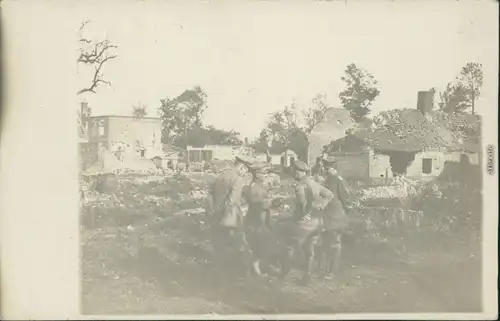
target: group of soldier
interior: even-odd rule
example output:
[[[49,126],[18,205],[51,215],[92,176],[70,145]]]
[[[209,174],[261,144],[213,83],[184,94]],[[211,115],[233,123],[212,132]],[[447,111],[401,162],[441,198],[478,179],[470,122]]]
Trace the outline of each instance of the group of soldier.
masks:
[[[210,206],[208,212],[212,229],[214,252],[220,276],[227,277],[230,266],[244,267],[233,271],[249,273],[256,276],[261,276],[270,271],[272,260],[280,266],[279,277],[283,280],[291,269],[299,251],[303,254],[305,267],[302,282],[308,283],[312,275],[314,262],[319,262],[320,269],[324,278],[330,278],[338,271],[341,254],[341,238],[348,224],[348,220],[345,209],[349,194],[343,179],[337,173],[334,160],[326,158],[319,161],[315,169],[317,177],[325,174],[324,184],[309,175],[310,171],[307,165],[301,161],[293,161],[286,172],[294,178],[295,202],[293,215],[272,224],[271,211],[274,203],[265,183],[266,177],[271,171],[271,164],[244,157],[236,157],[233,167],[221,173],[211,187]],[[249,205],[245,216],[242,207],[243,202]],[[251,174],[251,180],[246,179]]]

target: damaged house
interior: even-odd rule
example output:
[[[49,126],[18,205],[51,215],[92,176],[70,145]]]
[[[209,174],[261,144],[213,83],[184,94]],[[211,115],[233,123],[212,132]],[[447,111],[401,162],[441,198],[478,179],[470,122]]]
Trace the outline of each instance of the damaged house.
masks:
[[[162,151],[161,134],[161,122],[160,118],[150,117],[137,118],[130,116],[108,115],[104,116],[89,116],[85,117],[86,140],[80,142],[80,152],[84,161],[84,169],[89,167],[103,169],[130,168],[150,166],[150,159]]]
[[[326,152],[337,159],[339,170],[345,177],[379,179],[386,179],[399,175],[405,175],[409,177],[423,179],[439,176],[443,172],[446,163],[461,163],[467,165],[479,165],[481,161],[480,117],[476,115],[460,114],[451,114],[433,111],[433,92],[419,92],[418,97],[417,109],[398,109],[382,112],[371,120],[350,131],[346,136],[333,142],[326,147]]]
[[[356,124],[350,115],[349,111],[347,109],[339,108],[329,108],[322,120],[307,137],[308,143],[308,157],[307,161],[311,166],[315,164],[317,158],[322,156],[324,147],[332,142],[346,137],[347,131],[353,128]]]

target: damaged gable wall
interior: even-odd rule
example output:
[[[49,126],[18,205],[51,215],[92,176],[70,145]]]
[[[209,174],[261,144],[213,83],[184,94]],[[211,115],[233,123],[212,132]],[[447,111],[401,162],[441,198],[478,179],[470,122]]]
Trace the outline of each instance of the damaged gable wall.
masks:
[[[316,126],[316,128],[308,135],[309,147],[308,164],[315,164],[316,158],[322,155],[324,145],[329,145],[332,141],[337,140],[346,136],[346,130],[353,128],[356,124],[354,120],[351,118],[348,110],[339,108],[330,108],[324,120]]]
[[[152,162],[150,160],[152,157],[163,154],[161,140],[161,120],[158,118],[147,117],[138,119],[126,116],[94,116],[89,119],[89,141],[98,145],[97,154],[92,158],[97,158],[99,164],[94,164],[100,168],[105,168],[108,170],[119,168],[142,169],[151,166]],[[139,152],[139,147],[145,148],[143,158]]]

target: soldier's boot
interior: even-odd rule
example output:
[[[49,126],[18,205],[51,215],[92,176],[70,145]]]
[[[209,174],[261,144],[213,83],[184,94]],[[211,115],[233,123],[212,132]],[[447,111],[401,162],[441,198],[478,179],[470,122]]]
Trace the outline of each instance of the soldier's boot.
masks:
[[[294,250],[290,248],[286,249],[282,255],[281,262],[280,280],[284,280],[290,271],[293,263],[294,255]]]
[[[311,280],[312,270],[314,262],[314,256],[309,256],[306,260],[306,270],[302,279],[301,282],[302,285],[307,285],[309,284]]]
[[[331,247],[329,253],[327,278],[331,278],[335,276],[337,273],[339,268],[341,257],[341,247],[340,245],[336,245]]]
[[[319,248],[320,253],[318,253],[318,268],[320,275],[326,275],[328,272],[328,262],[329,264],[328,258],[329,260],[328,252],[325,248],[324,246],[323,246]]]
[[[304,275],[302,279],[302,284],[305,285],[309,284],[311,277],[312,272],[315,258],[314,243],[311,242],[311,243],[304,245],[303,249],[306,259],[306,266]]]

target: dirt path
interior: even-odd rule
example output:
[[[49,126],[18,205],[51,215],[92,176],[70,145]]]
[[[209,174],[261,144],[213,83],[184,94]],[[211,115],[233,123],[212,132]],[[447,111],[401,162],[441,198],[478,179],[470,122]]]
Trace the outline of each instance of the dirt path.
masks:
[[[115,314],[158,313],[171,314],[214,313],[218,314],[237,313],[309,313],[392,312],[479,312],[481,308],[480,260],[474,249],[463,246],[454,252],[415,250],[403,260],[392,259],[371,249],[372,256],[364,255],[367,251],[354,244],[346,245],[346,252],[342,275],[331,281],[314,280],[310,286],[306,287],[296,285],[298,273],[293,273],[283,284],[277,281],[257,280],[235,282],[228,280],[222,284],[216,284],[214,274],[207,262],[210,253],[195,244],[165,240],[163,246],[142,248],[139,258],[128,255],[117,237],[104,240],[104,235],[94,235],[94,242],[89,242],[84,248],[84,254],[92,264],[85,266],[83,307],[85,313],[100,314]],[[116,248],[121,245],[121,252]],[[161,253],[158,248],[164,249]]]

